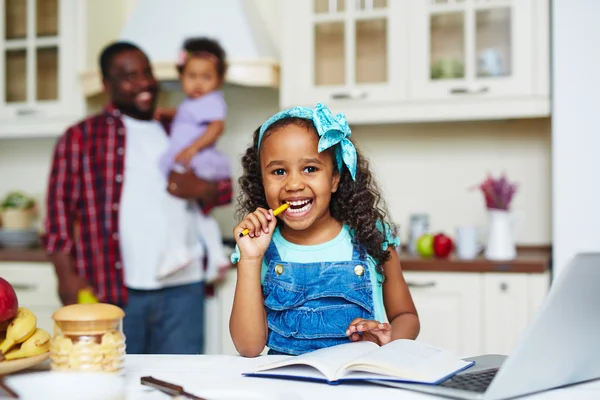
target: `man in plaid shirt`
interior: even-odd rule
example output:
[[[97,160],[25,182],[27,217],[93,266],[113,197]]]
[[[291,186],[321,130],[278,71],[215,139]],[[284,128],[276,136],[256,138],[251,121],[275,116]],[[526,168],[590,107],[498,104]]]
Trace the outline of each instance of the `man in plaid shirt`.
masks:
[[[213,207],[230,203],[232,195],[231,181],[209,182],[198,179],[192,171],[181,173],[172,172],[167,182],[158,165],[159,156],[168,148],[168,121],[154,120],[158,89],[148,58],[137,46],[124,42],[117,42],[106,47],[99,58],[104,86],[109,98],[109,105],[102,111],[69,128],[56,143],[47,193],[47,213],[43,243],[55,268],[59,283],[58,292],[64,304],[76,304],[79,290],[89,287],[101,301],[122,306],[126,313],[124,324],[128,353],[202,353],[204,342],[204,268],[200,259],[165,280],[157,278],[157,268],[164,254],[166,218],[165,207],[184,207],[190,214],[190,224],[199,210],[198,203],[206,213]],[[190,233],[188,245],[192,246],[199,236]],[[181,228],[192,233],[192,226],[183,221]]]

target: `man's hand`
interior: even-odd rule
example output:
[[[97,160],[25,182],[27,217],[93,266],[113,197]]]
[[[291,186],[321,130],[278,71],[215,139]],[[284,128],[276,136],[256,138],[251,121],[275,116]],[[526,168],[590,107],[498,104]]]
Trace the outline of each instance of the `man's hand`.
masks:
[[[154,115],[154,119],[158,120],[165,119],[173,119],[176,113],[176,109],[174,108],[163,108],[157,107],[155,110]]]
[[[198,200],[205,204],[209,204],[216,201],[218,194],[218,187],[216,182],[210,182],[196,177],[193,171],[188,169],[186,172],[180,173],[172,171],[169,176],[168,191],[171,195],[181,198],[191,200]]]
[[[76,304],[78,301],[78,294],[80,290],[85,289],[92,290],[88,282],[82,277],[81,277],[76,273],[72,273],[72,274],[60,277],[58,287],[59,296],[64,306],[65,305]]]

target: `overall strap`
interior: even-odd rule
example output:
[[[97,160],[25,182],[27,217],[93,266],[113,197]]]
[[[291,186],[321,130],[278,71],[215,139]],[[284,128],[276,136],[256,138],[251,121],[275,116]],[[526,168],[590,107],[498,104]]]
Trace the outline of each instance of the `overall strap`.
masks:
[[[353,238],[352,243],[353,241],[353,247],[352,260],[365,260],[366,262],[367,254],[367,253],[363,246],[357,241]]]
[[[274,240],[270,240],[269,246],[263,258],[266,262],[267,265],[270,261],[280,262],[281,260],[279,253],[275,244]]]

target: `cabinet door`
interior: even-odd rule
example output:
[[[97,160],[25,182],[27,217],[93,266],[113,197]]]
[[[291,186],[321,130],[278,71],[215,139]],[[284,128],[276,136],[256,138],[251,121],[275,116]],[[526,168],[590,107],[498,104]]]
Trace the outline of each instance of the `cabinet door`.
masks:
[[[528,274],[488,273],[484,273],[484,352],[495,354],[510,354],[523,331],[529,319],[528,284]]]
[[[282,103],[284,107],[299,105],[314,106],[316,102],[350,104],[364,101],[388,101],[401,100],[406,97],[404,60],[406,49],[406,5],[404,1],[381,0],[286,0],[283,7],[284,29],[282,60]]]
[[[0,118],[22,118],[55,117],[69,112],[67,104],[73,97],[71,90],[76,79],[77,64],[73,51],[76,41],[74,16],[77,5],[73,0],[3,0],[4,7],[0,25],[0,70],[4,72],[0,80]]]
[[[409,271],[404,274],[419,315],[421,328],[418,340],[455,352],[459,356],[473,356],[481,353],[481,274],[461,273],[416,272]]]
[[[410,0],[409,51],[410,99],[444,99],[482,97],[488,98],[505,97],[534,94],[533,62],[534,58],[534,26],[533,0]]]

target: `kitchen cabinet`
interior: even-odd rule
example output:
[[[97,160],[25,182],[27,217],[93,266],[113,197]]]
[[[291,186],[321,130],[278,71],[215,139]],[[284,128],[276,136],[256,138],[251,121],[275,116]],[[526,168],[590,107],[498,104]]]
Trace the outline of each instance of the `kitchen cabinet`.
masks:
[[[318,102],[355,105],[374,102],[394,102],[406,99],[406,65],[404,61],[406,37],[406,2],[394,0],[363,0],[359,1],[331,0],[287,1],[283,5],[282,84],[281,89],[282,107],[301,104],[313,106]]]
[[[549,274],[518,274],[488,273],[483,275],[482,287],[483,291],[483,302],[485,310],[482,323],[484,334],[483,352],[487,353],[508,354],[512,352],[522,335],[528,323],[533,317],[541,304],[550,285],[550,279]]]
[[[450,350],[461,356],[470,356],[485,353],[508,354],[512,352],[524,329],[535,313],[545,297],[550,284],[549,274],[505,273],[413,272],[405,270],[404,275],[413,297],[421,321],[421,332],[418,339]]]
[[[78,73],[82,66],[84,39],[84,12],[85,2],[77,0],[3,0],[3,13],[0,19],[0,68],[2,75],[0,82],[0,137],[15,137],[57,135],[83,114],[84,102],[78,84]]]
[[[539,117],[550,116],[549,30],[549,0],[319,0],[303,1],[285,0],[283,5],[282,68],[280,105],[284,108],[297,105],[313,106],[317,102],[325,102],[336,112],[344,112],[350,123],[414,122]]]
[[[53,324],[52,315],[56,310],[62,306],[57,293],[57,281],[52,263],[5,262],[0,263],[0,276],[8,281],[14,288],[19,301],[19,306],[27,307],[37,316],[38,326],[52,334],[53,330]]]
[[[482,327],[480,322],[483,311],[482,304],[480,300],[480,274],[465,274],[449,272],[430,273],[426,272],[404,272],[405,279],[409,287],[420,318],[421,329],[418,340],[443,348],[454,351],[459,355],[471,355],[480,354],[482,350]]]

